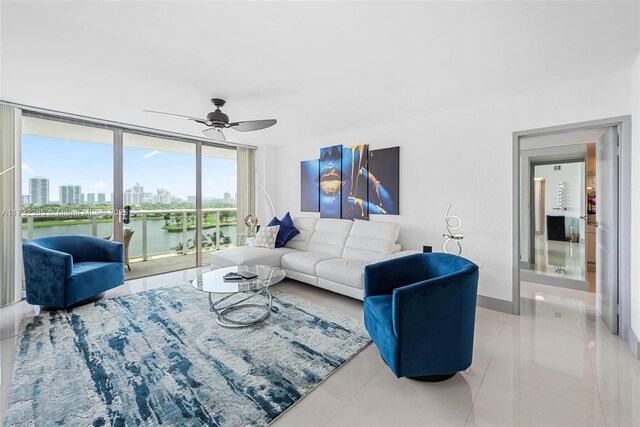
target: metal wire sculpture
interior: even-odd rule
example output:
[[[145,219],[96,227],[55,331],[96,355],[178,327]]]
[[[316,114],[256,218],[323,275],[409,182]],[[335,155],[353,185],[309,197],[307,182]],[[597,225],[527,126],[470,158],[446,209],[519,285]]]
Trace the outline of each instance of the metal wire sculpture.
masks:
[[[454,234],[452,231],[458,229],[461,225],[461,221],[458,216],[450,215],[450,210],[452,206],[452,203],[450,203],[446,211],[444,220],[447,233],[442,234],[446,239],[443,245],[443,251],[446,253],[450,253],[447,248],[448,243],[454,241],[458,248],[457,256],[461,255],[462,251],[462,247],[460,241],[465,238],[463,234]]]

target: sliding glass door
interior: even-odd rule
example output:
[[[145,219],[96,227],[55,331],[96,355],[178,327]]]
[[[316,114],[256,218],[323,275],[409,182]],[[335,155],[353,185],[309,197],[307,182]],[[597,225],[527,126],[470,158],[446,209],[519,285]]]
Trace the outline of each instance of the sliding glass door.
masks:
[[[196,234],[196,145],[192,143],[129,133],[123,133],[123,205],[130,210],[130,222],[123,225],[123,239],[129,260],[127,276],[132,278],[193,267],[197,265],[196,256],[198,241]]]

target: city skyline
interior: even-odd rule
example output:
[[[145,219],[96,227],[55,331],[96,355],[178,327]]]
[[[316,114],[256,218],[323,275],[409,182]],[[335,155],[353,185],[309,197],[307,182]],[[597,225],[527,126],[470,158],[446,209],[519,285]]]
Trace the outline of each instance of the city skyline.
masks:
[[[167,204],[179,202],[195,203],[196,195],[188,195],[186,199],[179,198],[164,188],[157,188],[155,192],[150,192],[144,191],[144,186],[139,183],[137,183],[130,188],[124,190],[123,197],[125,204],[140,204],[144,203],[163,204]],[[107,202],[113,203],[113,192],[110,193],[110,198],[106,198],[106,193],[102,192],[86,193],[82,192],[82,185],[68,184],[59,186],[58,199],[52,199],[50,196],[51,191],[48,189],[49,197],[45,197],[49,204],[73,205],[78,204],[103,204]],[[32,192],[33,188],[41,188],[45,182],[47,189],[49,180],[47,177],[43,177],[38,176],[29,179],[35,183],[29,185],[29,194],[22,194],[22,204],[30,204],[33,196]],[[237,200],[237,191],[233,195],[228,192],[224,192],[222,196],[203,196],[203,202],[216,202],[235,203]],[[139,195],[137,199],[131,198],[132,194]],[[38,194],[35,199],[40,200],[42,196]],[[45,192],[42,190],[36,190],[36,192]],[[35,203],[38,204],[47,204],[45,203]]]
[[[61,202],[56,194],[61,186],[75,185],[81,186],[86,200],[86,194],[96,194],[96,201],[98,193],[113,194],[113,145],[86,142],[23,134],[22,139],[22,196],[30,196],[30,182],[33,178],[42,177],[48,180],[48,202]],[[124,175],[124,188],[131,188],[137,183],[147,184],[149,188],[164,189],[185,201],[195,193],[195,155],[159,151],[130,147],[123,148]],[[234,159],[203,157],[203,198],[216,199],[224,199],[224,193],[233,194],[237,193],[236,163]]]

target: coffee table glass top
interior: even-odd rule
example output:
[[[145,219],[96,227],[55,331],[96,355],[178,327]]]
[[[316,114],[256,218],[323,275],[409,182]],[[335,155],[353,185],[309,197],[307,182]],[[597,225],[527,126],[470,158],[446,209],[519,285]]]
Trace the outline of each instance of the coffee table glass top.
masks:
[[[234,293],[255,291],[266,288],[280,282],[285,278],[285,274],[283,270],[276,267],[263,265],[251,266],[240,265],[210,271],[197,276],[192,282],[192,286],[199,290],[211,293]],[[224,280],[223,276],[230,272],[244,271],[253,273],[259,276],[253,279],[233,282]]]

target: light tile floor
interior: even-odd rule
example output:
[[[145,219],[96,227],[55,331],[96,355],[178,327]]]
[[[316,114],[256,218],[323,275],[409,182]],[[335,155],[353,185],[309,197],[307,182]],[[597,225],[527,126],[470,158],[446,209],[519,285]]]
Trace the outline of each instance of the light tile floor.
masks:
[[[595,314],[593,293],[522,282],[522,315],[518,317],[478,308],[473,363],[470,369],[445,382],[433,384],[395,378],[385,366],[373,344],[352,359],[272,424],[277,427],[296,426],[453,426],[548,425],[564,426],[579,425],[640,426],[640,362],[634,359],[627,345],[609,332]],[[36,313],[35,308],[23,302],[0,309],[0,418],[4,412],[15,355],[18,328],[21,320]],[[355,318],[362,318],[362,302],[293,281],[283,281],[277,288]],[[111,297],[187,281],[196,276],[198,268],[130,281],[106,296]]]

